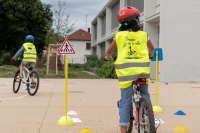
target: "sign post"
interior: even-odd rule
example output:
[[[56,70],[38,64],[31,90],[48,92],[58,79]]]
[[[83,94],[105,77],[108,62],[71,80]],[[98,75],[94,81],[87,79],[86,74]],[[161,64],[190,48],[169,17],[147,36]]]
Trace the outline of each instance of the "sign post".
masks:
[[[67,38],[66,38],[62,45],[58,51],[58,54],[65,54],[65,84],[64,99],[64,116],[63,116],[59,119],[58,124],[60,126],[70,126],[74,125],[74,123],[71,117],[67,116],[68,106],[68,54],[75,54],[75,52],[69,42]]]
[[[155,113],[159,113],[163,112],[161,107],[159,106],[158,105],[158,80],[159,72],[158,65],[158,61],[162,61],[163,59],[162,49],[160,48],[155,48],[154,50],[153,59],[150,61],[156,61],[156,104],[157,105],[153,106],[153,110]]]

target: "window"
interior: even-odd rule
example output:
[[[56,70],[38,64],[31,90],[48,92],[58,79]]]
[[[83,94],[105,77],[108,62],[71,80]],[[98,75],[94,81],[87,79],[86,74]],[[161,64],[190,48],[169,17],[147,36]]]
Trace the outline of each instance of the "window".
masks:
[[[94,24],[94,40],[97,40],[97,24]]]
[[[119,9],[119,0],[112,8],[112,22],[111,26],[112,30],[118,27],[119,26],[119,22],[118,21],[117,16]]]
[[[91,48],[91,43],[86,43],[86,50],[90,50]]]
[[[127,0],[127,6],[132,6],[136,8],[140,11],[140,13],[144,12],[144,0]]]
[[[101,45],[101,56],[105,54],[105,43]]]
[[[102,36],[106,34],[106,16],[105,14],[102,18]]]

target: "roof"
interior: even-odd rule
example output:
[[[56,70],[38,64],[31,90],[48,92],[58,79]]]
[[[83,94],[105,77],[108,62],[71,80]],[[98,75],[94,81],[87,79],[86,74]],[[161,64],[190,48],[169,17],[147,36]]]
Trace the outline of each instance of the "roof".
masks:
[[[91,34],[88,32],[82,29],[80,29],[74,32],[68,36],[67,37],[68,40],[72,40],[85,41],[91,41]]]

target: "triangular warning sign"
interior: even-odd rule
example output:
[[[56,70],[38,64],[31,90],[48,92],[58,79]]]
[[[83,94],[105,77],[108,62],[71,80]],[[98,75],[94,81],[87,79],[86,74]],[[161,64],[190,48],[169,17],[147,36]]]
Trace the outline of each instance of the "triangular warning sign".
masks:
[[[75,54],[75,52],[67,38],[66,38],[63,43],[59,50],[58,49],[58,54]]]

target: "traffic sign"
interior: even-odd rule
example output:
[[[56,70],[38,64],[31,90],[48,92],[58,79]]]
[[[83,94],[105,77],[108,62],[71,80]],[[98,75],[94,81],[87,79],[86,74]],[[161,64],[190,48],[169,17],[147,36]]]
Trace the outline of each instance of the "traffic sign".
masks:
[[[156,61],[156,51],[158,51],[158,61],[162,61],[163,59],[163,55],[162,48],[156,48],[154,49],[153,58],[152,57],[151,61]]]
[[[75,52],[70,43],[68,39],[66,38],[63,43],[59,50],[58,49],[58,54],[75,54]]]

